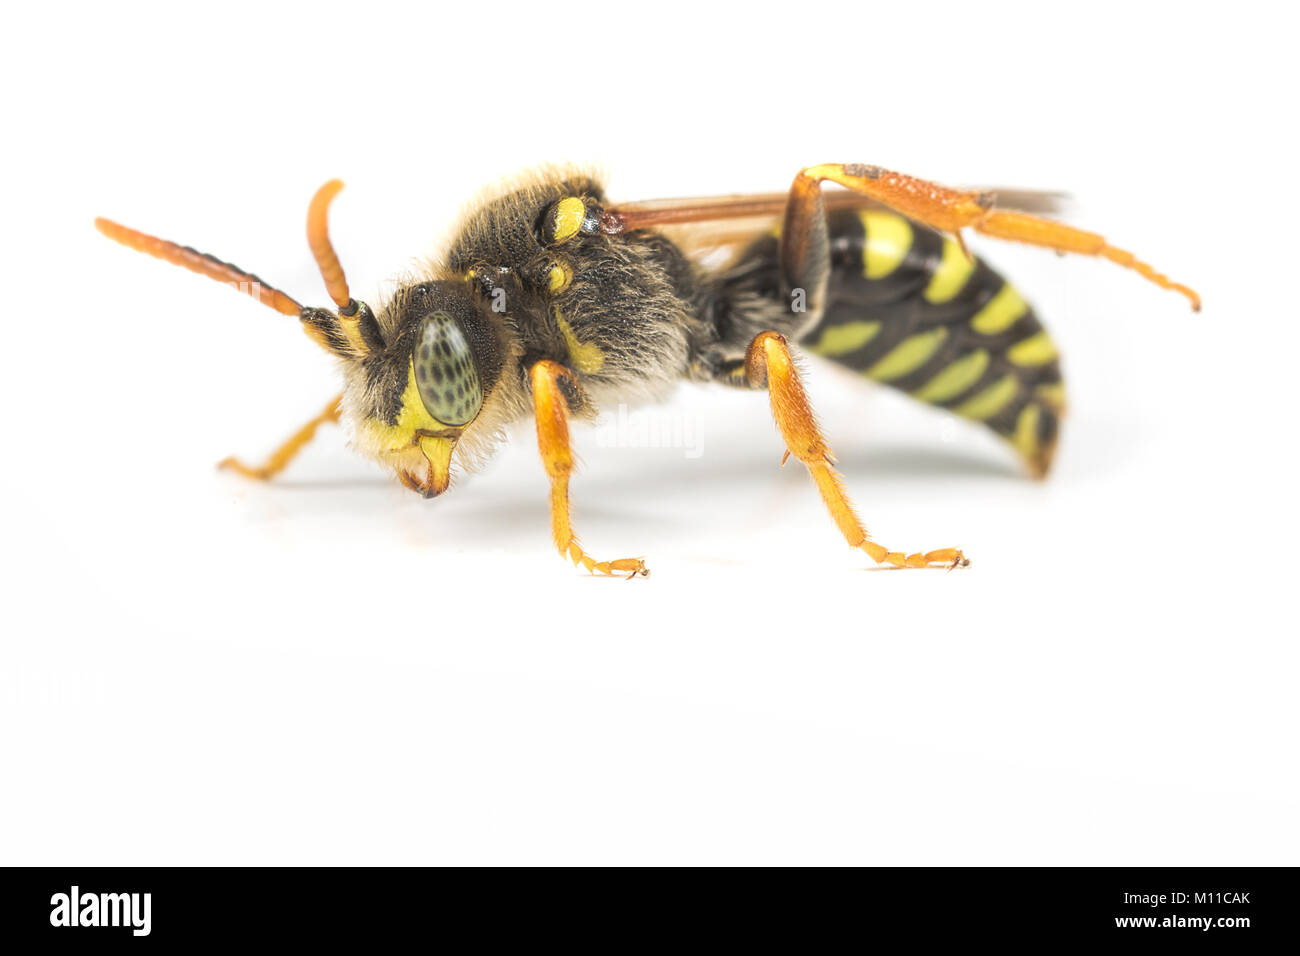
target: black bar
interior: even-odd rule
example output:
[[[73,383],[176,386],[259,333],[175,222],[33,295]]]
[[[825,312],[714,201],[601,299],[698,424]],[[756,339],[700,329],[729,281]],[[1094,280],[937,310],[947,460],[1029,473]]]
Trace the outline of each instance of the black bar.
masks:
[[[1217,948],[1289,944],[1297,938],[1297,895],[1294,869],[1018,869],[838,869],[820,873],[618,874],[592,880],[581,871],[558,877],[525,873],[514,887],[508,874],[454,873],[433,869],[42,868],[6,870],[7,891],[0,895],[0,936],[11,953],[13,943],[154,946],[272,941],[378,945],[416,938],[448,943],[467,930],[484,945],[515,928],[537,945],[601,939],[603,949],[657,941],[676,946],[693,941],[754,939],[829,948],[836,939],[873,944],[899,935],[917,941],[1059,943],[1212,944]],[[72,925],[72,887],[77,887],[77,924],[118,922],[118,926]]]

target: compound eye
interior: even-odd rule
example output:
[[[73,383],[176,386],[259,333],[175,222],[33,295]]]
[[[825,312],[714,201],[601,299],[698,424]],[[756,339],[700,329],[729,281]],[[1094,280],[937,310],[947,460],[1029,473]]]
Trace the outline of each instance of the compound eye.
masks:
[[[599,218],[595,210],[589,209],[584,201],[577,197],[567,197],[555,203],[545,214],[542,221],[542,233],[544,242],[548,244],[560,244],[568,241],[581,232],[586,233],[593,233],[599,230]]]
[[[469,341],[459,323],[445,311],[434,311],[423,319],[418,333],[413,360],[415,381],[421,400],[429,414],[441,424],[457,427],[466,425],[474,419],[481,408],[483,399],[478,372]]]

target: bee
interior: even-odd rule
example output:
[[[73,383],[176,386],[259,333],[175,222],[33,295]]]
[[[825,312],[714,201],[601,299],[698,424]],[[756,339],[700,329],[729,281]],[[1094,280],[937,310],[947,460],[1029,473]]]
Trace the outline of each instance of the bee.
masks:
[[[559,553],[595,575],[648,575],[643,558],[600,560],[587,553],[572,527],[570,420],[591,420],[603,404],[659,400],[683,379],[765,391],[786,453],[805,465],[843,537],[877,563],[901,568],[966,567],[970,562],[960,548],[896,551],[872,539],[854,510],[802,383],[796,348],[813,353],[988,428],[1011,445],[1034,477],[1047,475],[1066,403],[1057,349],[1024,297],[964,245],[963,231],[1109,260],[1200,306],[1199,295],[1099,236],[1044,217],[1033,195],[954,189],[869,164],[823,164],[798,171],[788,193],[611,204],[595,175],[552,168],[527,175],[470,209],[439,262],[376,308],[354,299],[328,236],[327,212],[343,184],[334,179],[316,192],[307,209],[307,239],[334,308],[306,307],[247,272],[214,257],[98,218],[97,229],[121,244],[234,286],[301,324],[305,334],[340,361],[344,390],[258,467],[228,457],[221,466],[264,481],[281,472],[324,422],[348,424],[354,446],[392,471],[405,486],[429,499],[448,491],[455,470],[476,467],[504,437],[506,426],[531,416],[550,488],[551,530]],[[676,232],[713,223],[732,227],[728,261],[713,266]]]

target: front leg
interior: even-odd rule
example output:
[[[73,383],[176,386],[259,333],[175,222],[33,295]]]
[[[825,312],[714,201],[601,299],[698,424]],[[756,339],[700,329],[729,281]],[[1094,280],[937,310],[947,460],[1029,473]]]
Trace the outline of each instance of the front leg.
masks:
[[[590,573],[611,575],[617,572],[626,572],[629,578],[650,575],[641,558],[627,558],[610,561],[596,561],[583,550],[571,526],[568,487],[574,464],[568,427],[569,403],[561,387],[561,380],[566,380],[576,388],[577,384],[571,370],[553,361],[543,360],[534,364],[530,371],[539,447],[544,466],[551,483],[551,516],[554,541],[561,555],[585,567]]]
[[[872,540],[854,511],[839,476],[833,469],[831,450],[821,432],[784,338],[776,332],[768,331],[758,334],[749,347],[746,360],[746,373],[749,385],[768,388],[774,418],[787,446],[787,455],[792,454],[804,464],[813,478],[834,520],[851,547],[862,548],[875,562],[913,568],[939,566],[951,568],[969,566],[969,561],[959,549],[948,548],[922,553],[907,554],[890,550]]]
[[[340,404],[343,398],[342,393],[331,400],[321,413],[308,422],[291,436],[260,466],[248,466],[232,455],[218,463],[218,468],[232,470],[246,477],[267,482],[286,468],[293,459],[312,439],[322,424],[338,422],[341,414]]]

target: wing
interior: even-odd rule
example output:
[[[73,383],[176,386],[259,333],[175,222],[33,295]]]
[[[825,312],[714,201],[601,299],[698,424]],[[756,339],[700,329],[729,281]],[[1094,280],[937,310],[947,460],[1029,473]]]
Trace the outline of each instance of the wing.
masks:
[[[788,201],[786,192],[704,197],[675,198],[616,204],[606,209],[602,228],[609,233],[648,228],[664,229],[673,241],[693,260],[717,269],[731,264],[758,236],[775,228],[782,216]],[[1058,213],[1066,204],[1070,194],[1060,191],[1034,190],[1015,188],[969,187],[982,194],[995,193],[998,208],[1038,214]],[[828,212],[839,209],[890,209],[886,205],[864,195],[844,189],[833,188],[823,191],[823,202]]]
[[[788,200],[786,192],[722,196],[663,199],[616,204],[606,210],[605,231],[615,233],[633,229],[737,219],[774,219],[782,216]],[[1009,188],[966,187],[970,191],[994,195],[997,208],[1036,214],[1058,213],[1069,198],[1066,192]],[[838,189],[824,192],[823,201],[827,211],[844,208],[888,208],[883,204],[859,193]]]

